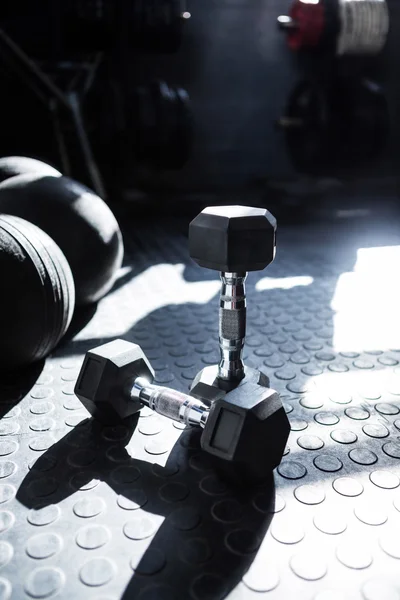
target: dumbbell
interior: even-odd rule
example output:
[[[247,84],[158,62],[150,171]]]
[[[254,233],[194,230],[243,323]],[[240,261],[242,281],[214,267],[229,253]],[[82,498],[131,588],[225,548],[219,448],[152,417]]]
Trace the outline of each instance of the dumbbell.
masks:
[[[193,395],[201,384],[204,375],[207,379],[211,373],[216,377],[220,385],[227,390],[238,385],[245,376],[246,372],[242,358],[246,331],[246,304],[245,281],[249,271],[262,270],[274,260],[276,249],[276,220],[267,209],[239,206],[213,206],[205,209],[189,224],[189,249],[191,257],[199,266],[219,271],[222,284],[220,296],[219,325],[219,343],[221,359],[218,366],[205,368],[195,380],[191,391]]]
[[[0,369],[5,370],[20,368],[45,358],[57,345],[69,327],[75,306],[75,289],[81,305],[98,300],[110,289],[122,260],[123,250],[121,234],[115,218],[103,201],[88,189],[74,181],[64,177],[51,167],[23,157],[10,157],[0,160],[0,178],[5,179],[0,186],[0,271],[4,283],[0,297]],[[17,175],[19,171],[34,169],[39,164],[41,174]]]
[[[115,340],[89,351],[86,355],[80,371],[74,391],[76,395],[92,416],[105,424],[116,424],[133,415],[145,406],[159,414],[186,425],[202,428],[201,448],[219,460],[225,467],[230,466],[248,475],[247,479],[263,480],[281,460],[286,440],[277,432],[283,423],[279,395],[273,390],[252,385],[250,396],[243,402],[241,389],[233,390],[228,398],[222,395],[210,406],[192,396],[167,388],[153,385],[154,372],[142,349],[138,345],[122,340]]]
[[[317,51],[324,49],[340,56],[347,55],[375,55],[381,52],[386,43],[389,30],[389,12],[386,0],[315,0],[311,2],[307,0],[295,0],[292,4],[288,15],[280,15],[277,20],[280,28],[286,32],[289,47],[293,50],[311,49]]]
[[[295,167],[302,171],[317,174],[323,172],[333,172],[337,169],[353,168],[371,160],[376,160],[384,149],[390,131],[388,105],[384,92],[380,86],[374,82],[364,79],[337,76],[327,81],[305,80],[299,82],[290,94],[284,114],[276,123],[284,133],[289,154]]]
[[[246,330],[246,304],[245,281],[249,271],[262,270],[274,260],[276,249],[276,220],[267,209],[239,206],[217,206],[204,209],[189,225],[189,246],[191,258],[201,266],[220,272],[221,284],[219,319],[219,338],[220,360],[218,365],[209,366],[200,371],[191,384],[190,394],[211,406],[216,402],[229,412],[229,406],[239,406],[244,411],[262,415],[262,434],[253,440],[249,430],[243,446],[251,450],[253,458],[258,454],[263,457],[268,456],[268,466],[274,468],[281,460],[290,430],[288,419],[278,394],[269,388],[269,379],[264,373],[244,365],[243,358]],[[264,472],[265,465],[259,465],[255,460],[250,468],[255,478]],[[236,428],[236,419],[232,415],[231,427]]]

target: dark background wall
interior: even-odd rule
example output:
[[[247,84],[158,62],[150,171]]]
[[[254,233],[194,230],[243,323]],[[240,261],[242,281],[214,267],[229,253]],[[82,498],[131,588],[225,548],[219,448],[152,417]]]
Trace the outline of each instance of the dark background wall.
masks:
[[[129,155],[117,157],[110,149],[110,172],[117,173],[115,164],[119,162],[125,166],[115,177],[122,182],[126,197],[134,198],[138,187],[185,195],[230,193],[236,190],[240,193],[275,188],[279,190],[288,182],[304,181],[304,177],[292,167],[282,132],[276,128],[275,121],[283,113],[290,90],[304,75],[317,72],[328,76],[336,69],[372,78],[383,84],[386,90],[391,120],[390,140],[384,153],[376,162],[357,168],[350,162],[345,171],[323,174],[340,180],[355,183],[363,193],[372,190],[374,194],[392,194],[396,187],[396,176],[399,170],[400,136],[398,113],[400,105],[400,56],[399,52],[400,20],[400,0],[388,0],[391,24],[386,50],[378,59],[332,62],[321,56],[301,60],[289,51],[283,34],[277,29],[276,17],[288,11],[291,0],[187,0],[187,7],[192,16],[186,24],[183,46],[176,55],[146,55],[133,52],[115,58],[114,71],[124,79],[127,93],[137,85],[155,78],[165,79],[168,83],[181,85],[189,91],[195,120],[195,141],[193,157],[184,169],[174,172],[160,172],[136,168]],[[50,117],[34,97],[14,81],[11,73],[5,73],[1,79],[2,84],[0,153],[33,155],[58,165],[58,158]],[[308,185],[319,186],[318,178],[307,178]],[[371,186],[372,179],[379,188]]]
[[[165,78],[168,82],[180,84],[190,92],[195,116],[196,136],[194,156],[185,169],[176,173],[143,175],[143,180],[150,178],[176,190],[208,191],[254,185],[254,181],[265,180],[296,179],[299,175],[293,168],[287,153],[282,132],[276,129],[274,122],[281,115],[292,86],[306,73],[337,68],[324,60],[299,61],[288,49],[283,34],[277,29],[276,16],[286,13],[290,5],[289,0],[188,0],[188,7],[193,16],[187,23],[184,45],[178,55],[167,57],[152,56],[132,57],[132,81],[147,81],[153,77]],[[399,128],[397,115],[400,104],[399,65],[400,3],[396,0],[389,0],[391,23],[390,36],[384,53],[379,59],[364,61],[356,60],[340,62],[339,69],[373,77],[384,84],[387,93],[391,118],[391,138],[384,156],[373,165],[356,170],[350,165],[343,175],[346,179],[389,178],[397,171]]]

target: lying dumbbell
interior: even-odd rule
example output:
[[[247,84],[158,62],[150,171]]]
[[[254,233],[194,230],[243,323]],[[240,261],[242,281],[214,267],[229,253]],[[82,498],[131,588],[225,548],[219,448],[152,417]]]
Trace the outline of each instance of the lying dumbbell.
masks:
[[[81,305],[95,302],[108,292],[114,281],[123,257],[122,237],[116,219],[106,204],[89,189],[74,181],[65,177],[48,165],[22,157],[0,159],[0,227],[0,271],[6,284],[0,297],[0,363],[3,370],[22,367],[42,359],[54,349],[69,327],[76,302]]]
[[[89,351],[86,355],[75,386],[75,394],[93,417],[106,424],[116,424],[135,414],[144,406],[177,422],[202,428],[201,448],[220,460],[222,464],[232,466],[238,471],[247,474],[248,479],[263,479],[278,465],[282,457],[287,438],[279,433],[285,415],[278,394],[274,390],[249,383],[244,402],[241,387],[227,395],[222,392],[219,398],[215,398],[211,406],[207,406],[203,401],[168,388],[153,385],[154,372],[142,349],[138,345],[122,340],[116,340]]]

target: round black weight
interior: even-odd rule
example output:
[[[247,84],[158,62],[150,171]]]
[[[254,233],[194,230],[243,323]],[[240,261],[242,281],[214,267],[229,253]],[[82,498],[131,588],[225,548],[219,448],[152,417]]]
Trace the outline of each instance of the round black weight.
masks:
[[[44,177],[23,175],[10,179],[0,185],[0,210],[23,218],[35,224],[46,232],[58,245],[66,256],[72,271],[75,284],[77,305],[89,304],[97,301],[109,291],[113,284],[116,274],[122,263],[123,255],[123,245],[122,236],[117,222],[113,214],[104,201],[88,188],[73,180],[66,177]]]
[[[154,81],[148,85],[138,87],[132,97],[129,121],[134,140],[134,150],[137,161],[143,164],[160,169],[180,169],[187,163],[191,155],[193,143],[193,122],[189,96],[185,90],[179,87],[173,87],[162,81]]]
[[[133,134],[133,140],[135,157],[138,162],[146,165],[153,166],[157,159],[156,153],[158,145],[158,122],[156,114],[156,106],[154,102],[148,85],[137,87],[132,97],[131,107],[131,111],[129,115],[130,129]]]
[[[159,97],[159,112],[161,119],[164,124],[164,137],[163,144],[160,144],[160,162],[166,169],[179,169],[183,168],[191,156],[193,143],[193,128],[192,113],[190,107],[190,100],[187,91],[179,87],[168,87],[165,83],[163,92]],[[160,122],[160,131],[162,130]]]
[[[159,168],[173,169],[175,164],[176,146],[179,143],[177,137],[178,117],[177,106],[177,98],[174,89],[162,81],[156,82],[152,85],[152,101],[156,108],[156,117],[158,137],[156,149],[156,154],[155,165]]]
[[[0,369],[7,370],[23,367],[46,357],[58,343],[66,331],[72,319],[75,295],[73,277],[66,259],[59,248],[49,236],[33,224],[14,216],[0,214],[0,272],[3,284],[0,299]]]
[[[296,85],[289,97],[285,115],[279,122],[285,133],[288,152],[295,167],[301,171],[311,172],[318,171],[330,161],[332,150],[332,133],[333,121],[329,91],[324,86],[309,80],[304,80]]]
[[[348,78],[342,78],[335,86],[332,96],[332,112],[336,116],[333,131],[336,137],[336,145],[341,147],[341,161],[346,162],[355,162],[368,161],[375,158],[383,151],[390,129],[388,105],[383,89],[376,83],[366,79]]]
[[[11,156],[0,158],[0,183],[12,177],[20,175],[30,175],[52,176],[56,177],[61,176],[61,173],[49,165],[39,160],[27,157]]]
[[[378,84],[364,79],[344,77],[336,77],[327,82],[309,81],[305,80],[297,84],[290,96],[285,115],[277,122],[285,131],[288,152],[295,167],[301,171],[313,174],[331,173],[338,169],[344,170],[360,166],[377,159],[382,152],[389,134],[389,115],[387,102],[384,92]]]

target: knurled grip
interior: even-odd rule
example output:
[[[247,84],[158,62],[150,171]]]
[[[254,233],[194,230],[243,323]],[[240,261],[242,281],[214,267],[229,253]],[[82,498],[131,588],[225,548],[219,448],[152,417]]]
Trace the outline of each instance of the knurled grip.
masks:
[[[246,309],[225,309],[221,308],[219,313],[220,323],[220,334],[223,339],[230,340],[236,340],[245,338],[246,328]]]
[[[149,402],[149,407],[157,413],[174,421],[178,421],[182,422],[186,411],[184,410],[185,405],[192,404],[195,402],[194,398],[168,388],[159,388],[152,393]]]

